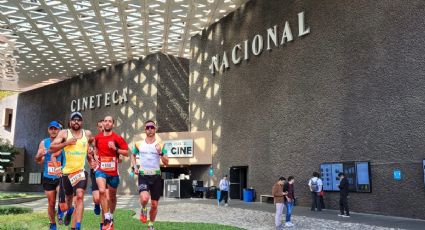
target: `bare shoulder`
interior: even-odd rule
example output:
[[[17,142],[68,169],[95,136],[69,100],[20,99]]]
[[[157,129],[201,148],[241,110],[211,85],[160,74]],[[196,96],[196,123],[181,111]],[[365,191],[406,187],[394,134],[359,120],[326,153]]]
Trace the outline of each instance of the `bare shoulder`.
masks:
[[[89,139],[93,138],[92,134],[90,130],[84,130],[85,132],[86,137]]]
[[[40,141],[42,142],[39,143],[39,148],[43,147],[44,145],[44,139]]]

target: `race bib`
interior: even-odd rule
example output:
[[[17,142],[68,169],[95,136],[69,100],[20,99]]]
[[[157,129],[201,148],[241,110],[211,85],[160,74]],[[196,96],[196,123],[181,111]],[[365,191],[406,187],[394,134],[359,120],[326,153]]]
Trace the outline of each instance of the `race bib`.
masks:
[[[85,180],[85,175],[84,170],[82,170],[77,172],[76,172],[69,175],[68,174],[69,181],[70,179],[71,184],[73,187],[79,183],[80,181]]]
[[[53,162],[49,161],[47,164],[48,175],[52,175],[56,176],[55,171],[56,168],[55,167],[53,164]],[[61,163],[59,162],[57,162],[58,168],[62,167],[61,166]]]
[[[100,167],[103,171],[110,172],[114,172],[116,169],[116,158],[114,157],[101,157],[101,160]]]
[[[141,172],[142,175],[155,175],[159,174],[160,170],[158,169],[148,170],[142,169]]]

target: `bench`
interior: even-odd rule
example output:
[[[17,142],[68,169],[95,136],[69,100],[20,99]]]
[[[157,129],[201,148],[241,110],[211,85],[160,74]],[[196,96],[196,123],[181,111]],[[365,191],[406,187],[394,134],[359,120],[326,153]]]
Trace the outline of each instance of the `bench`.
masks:
[[[260,195],[260,202],[271,203],[275,202],[274,201],[274,197],[271,195]]]

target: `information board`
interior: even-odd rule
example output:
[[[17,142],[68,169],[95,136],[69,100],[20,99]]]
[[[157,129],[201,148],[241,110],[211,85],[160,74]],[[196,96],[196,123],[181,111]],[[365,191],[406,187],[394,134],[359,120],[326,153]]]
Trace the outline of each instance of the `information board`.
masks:
[[[333,190],[333,185],[332,178],[333,180],[332,173],[332,164],[328,164],[324,163],[326,164],[321,164],[321,177],[323,184],[323,190],[328,191]]]
[[[354,192],[371,192],[371,188],[370,171],[369,162],[358,162],[351,161],[347,162],[323,163],[320,165],[321,177],[323,184],[323,191],[339,191],[339,182],[340,184],[338,174],[343,171],[349,183],[349,191]],[[424,185],[425,183],[425,159],[424,161]]]
[[[356,187],[357,192],[371,192],[371,187],[369,171],[370,171],[369,162],[356,162],[356,166],[357,184],[357,189]]]
[[[339,179],[338,174],[343,171],[343,164],[341,163],[333,163],[332,166],[332,184],[333,182],[332,190],[337,191],[339,191],[339,186],[340,182]]]

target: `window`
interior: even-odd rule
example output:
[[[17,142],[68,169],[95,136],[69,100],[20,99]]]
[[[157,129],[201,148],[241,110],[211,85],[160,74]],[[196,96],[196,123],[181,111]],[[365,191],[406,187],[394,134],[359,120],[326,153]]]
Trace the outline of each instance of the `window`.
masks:
[[[12,124],[13,113],[13,109],[7,108],[5,110],[4,108],[3,117],[3,127],[10,128],[11,128]]]

